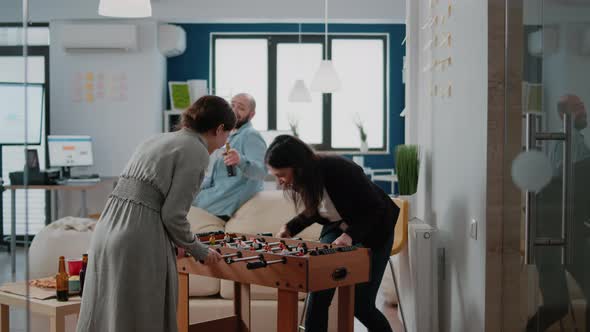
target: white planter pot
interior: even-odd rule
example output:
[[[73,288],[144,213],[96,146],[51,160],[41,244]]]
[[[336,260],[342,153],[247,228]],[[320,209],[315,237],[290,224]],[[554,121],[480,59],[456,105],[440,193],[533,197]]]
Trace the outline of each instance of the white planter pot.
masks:
[[[409,204],[408,215],[408,220],[411,220],[416,217],[416,213],[417,209],[416,205],[417,201],[417,196],[418,195],[415,194],[411,195],[399,195],[398,198],[406,200]]]
[[[360,149],[361,153],[367,153],[369,150],[368,143],[365,141],[361,141]]]

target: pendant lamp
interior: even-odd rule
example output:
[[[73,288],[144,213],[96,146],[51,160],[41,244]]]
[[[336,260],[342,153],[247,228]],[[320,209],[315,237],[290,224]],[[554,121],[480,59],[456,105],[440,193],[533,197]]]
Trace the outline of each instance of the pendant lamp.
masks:
[[[325,0],[325,36],[324,59],[321,61],[320,66],[315,75],[311,83],[311,90],[320,92],[325,93],[332,93],[337,91],[341,88],[341,84],[340,80],[331,60],[328,59],[328,0]]]
[[[152,14],[152,12],[150,0],[100,0],[99,5],[98,11],[99,15],[109,17],[132,18],[150,17]]]
[[[294,84],[289,94],[288,99],[291,102],[311,102],[311,95],[303,79],[297,79]],[[301,47],[301,24],[299,24],[299,38],[298,43]],[[302,58],[302,55],[299,57]]]

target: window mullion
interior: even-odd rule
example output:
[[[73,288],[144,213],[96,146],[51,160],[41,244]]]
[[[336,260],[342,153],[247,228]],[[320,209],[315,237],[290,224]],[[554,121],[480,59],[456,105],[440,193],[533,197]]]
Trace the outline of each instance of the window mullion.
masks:
[[[268,38],[268,130],[277,130],[277,46],[278,38],[274,38],[270,35]]]

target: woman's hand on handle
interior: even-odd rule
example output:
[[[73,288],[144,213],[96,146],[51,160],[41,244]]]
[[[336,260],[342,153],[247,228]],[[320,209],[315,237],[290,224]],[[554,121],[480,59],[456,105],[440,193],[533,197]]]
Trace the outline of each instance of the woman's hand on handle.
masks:
[[[209,248],[208,250],[209,252],[207,256],[204,261],[205,264],[209,265],[217,263],[221,260],[222,260],[222,258],[221,254],[216,251],[215,249]]]
[[[292,236],[289,231],[285,224],[284,224],[276,235],[277,238],[291,238]]]
[[[332,242],[332,244],[342,246],[351,246],[352,244],[352,239],[348,234],[344,233],[342,233],[337,239]]]

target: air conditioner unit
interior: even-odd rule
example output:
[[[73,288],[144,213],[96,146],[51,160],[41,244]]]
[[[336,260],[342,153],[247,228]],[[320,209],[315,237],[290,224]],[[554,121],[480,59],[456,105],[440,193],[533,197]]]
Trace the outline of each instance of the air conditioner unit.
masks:
[[[163,24],[158,27],[159,34],[158,35],[158,47],[160,51],[164,56],[168,57],[172,57],[177,56],[183,54],[186,49],[186,34],[184,29],[179,26],[167,24]]]
[[[138,35],[137,26],[133,24],[66,24],[62,27],[61,34],[61,42],[62,46],[66,51],[87,50],[131,51],[138,49]]]

